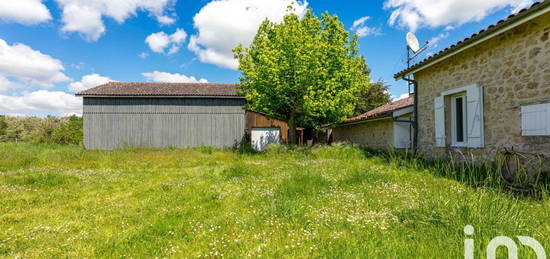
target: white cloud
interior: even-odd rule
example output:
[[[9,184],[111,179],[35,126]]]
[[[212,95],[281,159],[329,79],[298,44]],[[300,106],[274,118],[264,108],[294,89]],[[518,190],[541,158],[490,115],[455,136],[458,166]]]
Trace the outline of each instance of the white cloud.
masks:
[[[62,71],[65,69],[60,61],[33,49],[26,45],[18,43],[10,45],[5,41],[0,38],[0,75],[6,80],[7,77],[12,77],[23,83],[46,88],[52,87],[54,83],[68,81],[69,79]]]
[[[157,17],[158,22],[163,25],[169,25],[173,24],[176,20],[172,17],[164,15]]]
[[[449,36],[449,32],[445,32],[441,33],[429,40],[429,43],[433,49],[434,48],[437,47],[439,42],[440,41],[448,37]]]
[[[398,96],[396,96],[392,94],[391,99],[392,97],[392,101],[395,101],[404,99],[409,97],[409,94],[408,93],[404,93]]]
[[[32,115],[37,114],[45,114],[60,115],[73,113],[78,114],[82,114],[82,99],[71,94],[59,91],[38,90],[33,92],[26,92],[21,95],[17,96],[0,95],[0,114],[28,114]]]
[[[511,7],[511,12],[516,12],[525,7],[529,6],[533,1],[529,0],[450,0],[443,1],[438,0],[387,0],[384,4],[384,8],[393,10],[388,24],[407,28],[413,32],[420,28],[425,27],[433,28],[443,26],[452,26],[448,28],[456,27],[468,22],[479,21],[491,13],[506,7]]]
[[[142,75],[148,79],[149,81],[160,82],[169,82],[190,83],[198,82],[203,83],[207,83],[208,81],[206,79],[202,78],[198,80],[195,77],[191,76],[189,77],[182,74],[176,73],[170,73],[157,71],[153,71],[153,72],[142,73]]]
[[[71,67],[75,69],[80,70],[86,65],[84,62],[77,62],[79,63],[74,63],[70,65]]]
[[[533,3],[535,1],[531,0],[514,0],[516,1],[511,1],[512,3],[510,4],[512,8],[511,13],[516,13],[520,11],[522,9],[530,7]]]
[[[369,16],[365,16],[363,17],[362,17],[354,21],[352,25],[352,29],[355,28],[360,27],[358,26],[364,25],[365,22],[371,18]]]
[[[88,41],[95,41],[100,38],[105,31],[105,27],[101,18],[101,12],[93,8],[86,6],[72,5],[68,5],[63,8],[63,18],[64,26],[62,27],[62,31],[67,32],[78,32]]]
[[[92,74],[86,75],[82,77],[81,81],[71,83],[68,88],[73,92],[77,92],[89,89],[97,86],[103,84],[113,81],[110,78],[102,76],[96,73]]]
[[[148,57],[150,55],[148,53],[144,52],[140,53],[138,56],[142,59],[144,59]]]
[[[4,92],[8,90],[15,89],[23,88],[24,86],[19,83],[11,81],[7,78],[3,76],[0,76],[0,92]]]
[[[8,22],[13,22],[28,25],[36,24],[49,21],[51,19],[51,15],[47,7],[39,0],[18,0],[14,1],[4,0],[0,2],[0,20]]]
[[[201,62],[215,64],[219,66],[234,69],[238,68],[238,63],[233,56],[232,49],[239,44],[249,46],[260,25],[266,18],[275,22],[280,22],[284,16],[289,5],[293,5],[297,14],[302,15],[304,14],[308,4],[306,1],[300,2],[296,0],[272,0],[268,1],[250,0],[218,0],[207,3],[194,17],[194,26],[199,33],[191,36],[188,47],[191,51],[195,52]]]
[[[153,52],[162,53],[163,53],[165,48],[170,44],[170,40],[168,35],[166,33],[162,32],[156,32],[158,33],[153,33],[148,36],[145,40],[145,41]]]
[[[173,54],[179,51],[184,42],[187,37],[186,32],[182,29],[177,29],[173,34],[169,35],[164,32],[159,32],[150,34],[145,40],[145,41],[149,46],[152,51],[158,53],[165,53],[165,49],[169,48],[168,54]]]
[[[379,35],[381,34],[381,30],[380,28],[376,28],[370,27],[364,24],[371,18],[368,16],[364,16],[354,21],[352,27],[351,26],[351,31],[355,32],[358,36],[359,37],[364,37],[370,35]]]
[[[63,10],[62,19],[64,25],[61,31],[68,32],[79,32],[87,41],[96,41],[105,33],[105,26],[103,22],[103,17],[108,17],[113,19],[119,23],[123,23],[128,18],[135,15],[139,11],[145,11],[156,18],[161,24],[168,24],[173,23],[173,18],[166,15],[166,11],[171,11],[175,3],[175,0],[56,0]]]
[[[451,34],[447,31],[445,31],[433,37],[428,41],[428,45],[426,49],[427,51],[423,54],[424,58],[426,58],[435,55],[434,50],[437,49],[438,46],[440,41],[447,38]],[[419,57],[421,56],[417,56],[417,58]]]

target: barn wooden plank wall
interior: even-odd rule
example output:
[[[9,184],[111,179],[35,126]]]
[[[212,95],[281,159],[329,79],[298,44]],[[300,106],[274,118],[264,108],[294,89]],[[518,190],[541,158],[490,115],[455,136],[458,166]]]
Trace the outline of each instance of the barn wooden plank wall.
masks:
[[[172,147],[181,148],[204,145],[219,147],[228,147],[238,145],[243,141],[245,132],[245,112],[242,108],[246,100],[239,98],[114,98],[84,97],[83,115],[84,119],[84,143],[87,149],[113,149],[127,147],[148,147],[163,148]]]

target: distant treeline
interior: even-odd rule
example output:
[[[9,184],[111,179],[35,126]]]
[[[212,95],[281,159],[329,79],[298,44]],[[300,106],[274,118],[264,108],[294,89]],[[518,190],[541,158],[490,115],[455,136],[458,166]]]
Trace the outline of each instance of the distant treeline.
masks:
[[[83,138],[83,119],[77,116],[61,117],[56,117],[50,116],[42,118],[36,117],[17,117],[0,115],[0,142],[17,142],[21,141],[28,142],[52,143],[81,145]]]

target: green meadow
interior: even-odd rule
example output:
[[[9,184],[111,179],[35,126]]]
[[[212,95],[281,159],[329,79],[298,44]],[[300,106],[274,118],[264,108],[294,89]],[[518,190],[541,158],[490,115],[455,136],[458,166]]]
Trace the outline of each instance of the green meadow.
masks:
[[[474,238],[476,258],[485,257],[487,243],[493,238],[502,235],[514,238],[519,248],[520,258],[536,258],[532,251],[519,243],[515,237],[519,235],[534,237],[550,252],[550,201],[545,191],[540,199],[517,196],[491,184],[476,184],[451,177],[444,177],[437,167],[414,165],[345,145],[292,148],[273,146],[266,152],[258,154],[236,150],[224,150],[205,147],[179,150],[134,149],[110,151],[89,151],[77,146],[20,143],[0,144],[0,257],[44,258],[63,257],[123,257],[146,258],[161,257],[190,258],[206,257],[331,258],[464,258],[464,238]],[[464,234],[465,225],[472,225],[476,230],[470,237]],[[499,255],[505,256],[505,249],[499,249]]]

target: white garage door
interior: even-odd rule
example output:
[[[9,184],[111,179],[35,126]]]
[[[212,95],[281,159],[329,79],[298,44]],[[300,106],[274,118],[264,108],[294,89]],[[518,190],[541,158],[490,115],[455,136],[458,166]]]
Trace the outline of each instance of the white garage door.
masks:
[[[251,134],[251,140],[252,148],[258,151],[260,151],[264,150],[267,145],[271,143],[279,143],[280,141],[280,129],[278,128],[253,128]]]

